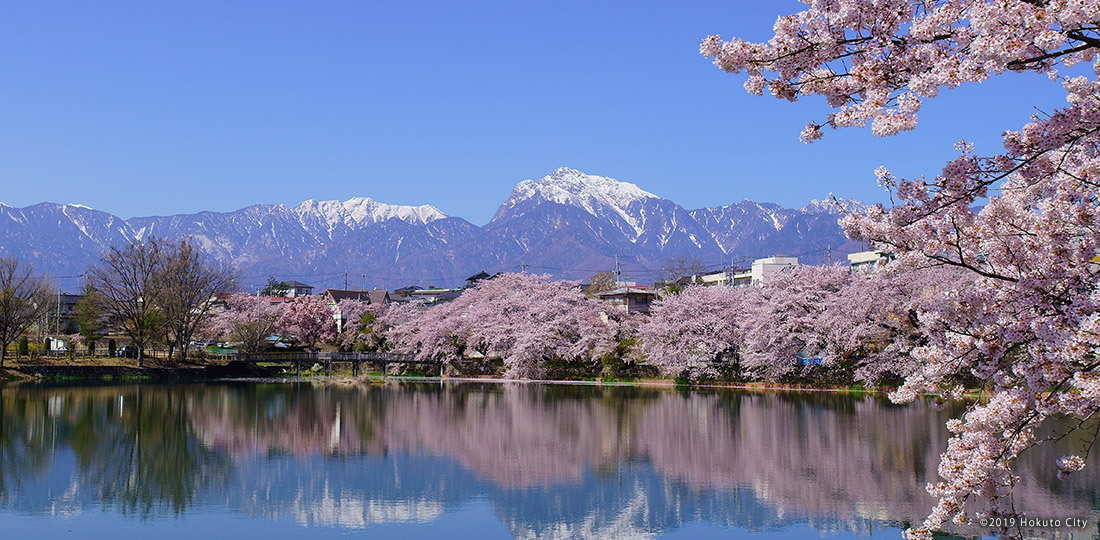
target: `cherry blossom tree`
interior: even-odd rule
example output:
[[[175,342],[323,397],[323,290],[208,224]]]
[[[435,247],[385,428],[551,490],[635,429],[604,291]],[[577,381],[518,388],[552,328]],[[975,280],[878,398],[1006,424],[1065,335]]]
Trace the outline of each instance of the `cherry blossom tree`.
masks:
[[[678,295],[668,295],[654,309],[650,317],[638,326],[642,350],[649,362],[657,366],[665,374],[690,378],[718,376],[722,363],[732,360],[743,340],[741,320],[745,311],[744,300],[747,292],[742,288],[689,286]]]
[[[640,343],[639,327],[651,318],[649,313],[631,312],[618,309],[611,309],[602,311],[610,326],[615,346],[598,358],[603,365],[601,376],[608,379],[614,379],[656,375],[660,367],[648,361]],[[587,289],[584,294],[590,295]]]
[[[966,373],[982,381],[989,399],[973,404],[965,415],[947,426],[954,434],[939,464],[941,480],[928,489],[939,499],[928,519],[906,533],[912,538],[927,538],[947,520],[966,521],[967,501],[975,496],[987,500],[994,514],[1012,514],[1013,463],[1022,451],[1036,444],[1039,425],[1055,414],[1078,419],[1081,428],[1100,410],[1100,293],[1095,258],[1100,247],[1100,85],[1095,74],[1100,71],[1100,3],[1096,0],[900,1],[812,0],[807,10],[776,20],[774,37],[764,43],[706,37],[700,51],[729,73],[748,73],[747,91],[793,100],[806,95],[822,95],[834,112],[801,132],[806,143],[822,136],[822,127],[870,126],[874,135],[889,135],[915,128],[921,103],[942,91],[1011,71],[1031,71],[1045,74],[1065,88],[1067,105],[1035,117],[1018,131],[1004,131],[1004,153],[980,158],[967,143],[934,180],[901,180],[882,167],[875,174],[899,201],[889,211],[880,206],[843,221],[848,233],[900,253],[919,266],[929,260],[966,270],[974,282],[973,287],[919,315],[941,331],[928,333],[928,343],[912,350],[919,364],[893,398],[905,402],[924,392],[958,396],[957,377]],[[1066,456],[1058,462],[1067,474],[1083,467],[1082,456]],[[1067,76],[1057,71],[1084,72],[1073,65],[1092,62],[1092,74]],[[1098,433],[1092,428],[1085,436],[1095,443]]]
[[[464,293],[460,298],[428,308],[413,304],[398,305],[386,311],[384,318],[387,326],[386,339],[395,344],[395,352],[412,354],[419,360],[438,361],[452,363],[465,357],[469,328],[467,317],[463,317],[462,307],[466,302]]]
[[[287,304],[278,324],[285,334],[296,337],[301,345],[309,349],[315,349],[318,343],[331,340],[336,337],[336,326],[333,312],[328,302],[324,298],[314,295],[297,296]]]
[[[489,355],[503,357],[509,377],[534,378],[543,375],[546,361],[552,359],[570,362],[585,360],[608,351],[613,343],[611,326],[600,316],[603,305],[584,296],[574,282],[550,280],[548,275],[504,274],[469,291],[467,318],[474,322],[469,340],[475,349],[489,351]]]
[[[337,309],[345,319],[336,340],[339,347],[343,350],[368,350],[375,351],[384,349],[386,345],[384,334],[386,327],[384,316],[386,306],[353,299],[343,299],[337,305]]]
[[[826,298],[826,307],[818,322],[824,345],[821,355],[825,364],[834,370],[853,369],[853,379],[873,384],[899,381],[918,367],[919,362],[911,356],[913,349],[926,343],[928,334],[942,332],[944,328],[936,326],[937,318],[922,315],[948,305],[974,282],[966,273],[953,267],[939,266],[915,268],[902,264],[891,264],[877,272],[853,275],[847,283],[834,294]]]
[[[537,378],[545,374],[548,361],[578,362],[609,350],[613,342],[611,326],[600,316],[601,305],[585,296],[572,282],[551,281],[548,276],[525,274],[502,274],[466,291],[457,299],[431,308],[418,315],[405,314],[405,320],[394,327],[388,335],[401,351],[415,353],[419,358],[438,359],[449,362],[463,358],[468,351],[477,351],[486,357],[503,359],[508,377]]]
[[[225,308],[215,313],[207,325],[202,327],[198,333],[207,339],[217,339],[240,343],[242,352],[261,352],[267,344],[267,338],[278,333],[280,321],[285,309],[285,304],[271,302],[261,297],[244,293],[234,293],[227,298]]]
[[[741,331],[745,337],[741,353],[742,366],[747,374],[760,378],[774,380],[795,372],[800,364],[800,358],[821,357],[827,349],[827,338],[823,325],[832,300],[850,281],[851,275],[848,269],[838,266],[799,266],[785,269],[774,276],[761,287],[747,290],[743,301],[746,309],[741,319]]]

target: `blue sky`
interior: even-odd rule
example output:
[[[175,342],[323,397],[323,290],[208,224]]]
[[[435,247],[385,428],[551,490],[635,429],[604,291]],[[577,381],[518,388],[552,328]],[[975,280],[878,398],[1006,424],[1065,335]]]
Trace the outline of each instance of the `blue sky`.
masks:
[[[697,2],[676,6],[669,2],[192,2],[7,2],[0,10],[0,201],[17,207],[47,201],[83,204],[125,217],[232,210],[258,202],[294,205],[306,199],[345,199],[360,195],[395,204],[432,204],[447,213],[484,225],[518,180],[542,177],[561,165],[630,182],[689,208],[728,204],[746,197],[795,207],[830,193],[872,201],[886,200],[871,171],[882,164],[903,175],[935,174],[960,138],[976,142],[979,152],[997,152],[1002,130],[1019,128],[1038,107],[1048,111],[1063,104],[1064,91],[1041,76],[1013,75],[949,92],[925,105],[917,131],[879,140],[863,129],[831,132],[809,147],[797,141],[802,126],[827,114],[822,99],[807,99],[794,104],[744,93],[743,77],[723,73],[698,54],[698,43],[708,34],[766,40],[776,16],[798,10],[797,2]]]

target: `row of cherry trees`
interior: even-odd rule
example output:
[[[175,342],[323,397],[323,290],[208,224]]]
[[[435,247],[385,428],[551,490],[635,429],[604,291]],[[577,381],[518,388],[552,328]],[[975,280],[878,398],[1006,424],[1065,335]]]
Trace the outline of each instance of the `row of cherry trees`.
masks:
[[[783,271],[763,286],[742,288],[690,287],[681,294],[664,298],[652,315],[638,326],[639,352],[669,376],[710,377],[731,374],[750,379],[775,381],[817,370],[836,380],[856,380],[872,383],[895,380],[908,374],[915,366],[910,353],[934,331],[937,323],[921,314],[951,302],[968,287],[960,272],[941,267],[907,268],[900,264],[872,274],[853,273],[842,267],[801,266]]]
[[[243,352],[261,352],[271,345],[269,338],[273,336],[296,339],[300,346],[313,350],[324,344],[330,344],[342,350],[379,350],[386,347],[381,330],[382,307],[353,299],[343,299],[336,306],[343,320],[342,324],[338,325],[330,304],[324,297],[308,295],[296,297],[289,301],[272,301],[245,293],[237,293],[227,297],[225,308],[216,312],[202,331],[204,338],[239,343]]]
[[[926,315],[965,299],[972,286],[959,271],[946,267],[912,268],[901,262],[874,274],[852,274],[847,268],[804,266],[782,272],[761,288],[691,287],[663,298],[650,316],[628,315],[583,295],[573,284],[531,274],[504,274],[469,290],[455,301],[425,309],[409,306],[392,307],[380,316],[373,331],[395,350],[450,364],[475,361],[502,361],[506,376],[522,378],[544,378],[551,366],[569,365],[581,372],[596,373],[612,356],[621,362],[653,366],[667,376],[691,378],[731,377],[771,381],[820,375],[835,381],[897,382],[916,368],[911,352],[928,341],[928,333],[939,331],[940,319]]]
[[[415,354],[418,358],[440,360],[448,364],[472,356],[488,359],[503,359],[506,376],[520,378],[539,378],[545,376],[548,364],[556,362],[576,365],[589,362],[612,349],[615,335],[612,323],[604,320],[600,303],[587,297],[572,282],[552,281],[549,276],[526,274],[502,274],[467,291],[453,301],[424,310],[406,306],[390,310],[384,318],[387,338],[395,345],[397,351]]]
[[[392,350],[451,365],[458,370],[470,369],[470,363],[483,362],[479,372],[502,361],[505,376],[534,379],[547,377],[551,366],[565,366],[582,373],[597,373],[608,357],[654,367],[667,376],[691,378],[731,377],[770,381],[822,376],[834,381],[897,382],[920,368],[913,352],[930,343],[931,336],[945,331],[943,314],[969,304],[978,291],[965,273],[949,266],[918,267],[901,260],[876,273],[859,274],[842,267],[799,266],[780,273],[762,287],[689,287],[681,293],[666,295],[649,316],[627,315],[583,294],[573,283],[530,274],[503,274],[466,291],[456,300],[428,308],[415,305],[382,306],[344,299],[336,306],[344,321],[339,331],[329,302],[320,296],[305,296],[275,304],[244,293],[229,296],[226,309],[215,314],[202,333],[207,338],[239,342],[243,351],[258,352],[269,346],[268,336],[295,337],[303,347],[314,349],[324,344],[344,350]]]

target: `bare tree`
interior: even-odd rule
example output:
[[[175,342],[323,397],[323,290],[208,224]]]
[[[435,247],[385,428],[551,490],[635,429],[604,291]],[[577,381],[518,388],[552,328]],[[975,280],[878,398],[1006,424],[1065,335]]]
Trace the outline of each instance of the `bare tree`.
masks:
[[[29,264],[24,264],[14,258],[0,257],[0,367],[2,369],[7,346],[16,340],[34,323],[42,318],[49,310],[51,306],[52,289],[46,281],[33,275],[33,267]]]
[[[215,292],[229,292],[235,284],[235,273],[227,266],[209,261],[189,240],[183,239],[175,243],[167,244],[162,247],[161,264],[154,277],[155,287],[154,301],[163,315],[163,335],[168,351],[168,362],[173,364],[175,351],[179,352],[179,360],[185,360],[191,338],[201,326],[211,318],[211,298]]]
[[[155,301],[158,271],[163,263],[162,243],[152,236],[148,240],[135,240],[123,250],[113,246],[103,253],[100,264],[88,270],[87,281],[98,293],[106,310],[127,335],[138,352],[137,363],[140,368],[143,364],[145,346],[151,344],[164,318]]]
[[[589,297],[594,297],[597,293],[616,289],[618,284],[612,271],[601,271],[589,278],[588,286],[584,290],[584,294]]]
[[[681,255],[667,258],[661,270],[660,277],[660,281],[670,284],[674,283],[681,278],[694,276],[705,272],[706,268],[701,259],[694,257]]]

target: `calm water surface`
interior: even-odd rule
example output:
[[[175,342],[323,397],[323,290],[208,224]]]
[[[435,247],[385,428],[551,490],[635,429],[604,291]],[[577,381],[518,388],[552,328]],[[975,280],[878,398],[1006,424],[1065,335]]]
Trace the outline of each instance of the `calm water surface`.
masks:
[[[934,479],[939,454],[946,446],[945,419],[960,410],[938,411],[924,403],[898,407],[881,398],[812,393],[755,394],[732,391],[685,391],[672,389],[449,382],[353,387],[247,383],[168,385],[0,386],[0,535],[4,538],[331,538],[363,535],[390,538],[897,538],[908,522],[920,522],[933,504],[923,487]],[[1100,466],[1096,459],[1072,481],[1056,481],[1053,461],[1068,449],[1049,448],[1031,455],[1021,465],[1015,506],[1031,516],[1047,518],[1085,517],[1088,528],[1038,531],[1046,538],[1098,538]],[[989,535],[975,524],[954,530],[961,535]]]

